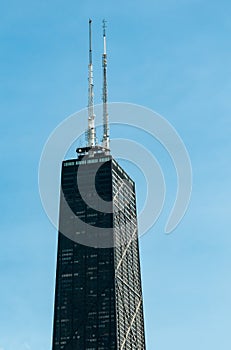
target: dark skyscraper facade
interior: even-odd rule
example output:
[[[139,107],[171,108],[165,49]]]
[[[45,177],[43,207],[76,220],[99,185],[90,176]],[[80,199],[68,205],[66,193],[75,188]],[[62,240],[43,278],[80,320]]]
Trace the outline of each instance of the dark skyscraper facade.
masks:
[[[68,237],[59,231],[56,283],[53,342],[53,350],[68,350],[145,349],[143,311],[137,227],[135,188],[134,183],[126,173],[111,156],[107,156],[103,153],[95,153],[94,156],[64,161],[62,168],[61,192],[60,213],[60,227],[67,232]],[[111,213],[104,213],[90,207],[81,197],[87,195],[90,199],[94,192],[89,193],[88,178],[91,182],[91,174],[96,174],[95,181],[95,187],[99,196],[110,204],[112,208]],[[81,174],[86,182],[85,188],[81,189],[81,196],[77,182],[77,173],[81,162]],[[88,225],[99,228],[99,235],[92,232]],[[84,223],[79,232],[76,220],[80,219]],[[77,242],[88,242],[83,240],[86,236],[92,247]],[[100,228],[106,229],[102,233]],[[107,248],[100,248],[103,244]]]

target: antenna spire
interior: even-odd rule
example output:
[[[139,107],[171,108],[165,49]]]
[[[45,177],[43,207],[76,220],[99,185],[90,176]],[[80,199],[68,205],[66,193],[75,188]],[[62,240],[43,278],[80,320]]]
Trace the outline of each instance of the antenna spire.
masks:
[[[94,95],[93,88],[94,90],[93,77],[93,73],[92,52],[92,28],[91,30],[92,21],[93,20],[89,19],[89,55],[88,76],[88,130],[87,135],[88,143],[88,147],[94,147],[96,142],[95,143],[96,138],[95,125],[94,102]]]
[[[103,103],[103,138],[102,142],[105,149],[109,150],[109,125],[108,118],[109,120],[108,114],[107,95],[107,62],[106,43],[106,22],[107,21],[103,20],[103,41],[104,49],[102,57],[103,77],[103,99],[102,97]]]

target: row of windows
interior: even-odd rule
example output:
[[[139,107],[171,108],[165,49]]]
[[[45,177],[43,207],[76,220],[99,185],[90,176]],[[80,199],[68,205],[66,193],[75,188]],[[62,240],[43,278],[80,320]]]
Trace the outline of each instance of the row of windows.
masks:
[[[96,163],[101,162],[105,162],[110,160],[110,157],[103,157],[99,158],[89,159],[79,161],[77,160],[78,161],[73,161],[69,162],[71,161],[65,162],[63,163],[64,167],[77,165],[84,164]]]

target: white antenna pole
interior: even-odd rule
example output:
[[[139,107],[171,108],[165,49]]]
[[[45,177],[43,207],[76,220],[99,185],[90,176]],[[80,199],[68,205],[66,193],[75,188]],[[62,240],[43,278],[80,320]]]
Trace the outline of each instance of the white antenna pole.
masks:
[[[93,80],[93,73],[92,52],[92,36],[91,27],[92,21],[93,20],[89,19],[89,55],[88,76],[88,147],[94,147],[95,145],[96,134],[95,131],[95,126],[94,101],[94,96],[93,87],[94,89]]]
[[[109,150],[109,118],[108,114],[107,95],[107,62],[106,43],[106,22],[107,21],[103,20],[103,37],[104,49],[102,57],[103,75],[103,141],[103,147],[108,150]]]

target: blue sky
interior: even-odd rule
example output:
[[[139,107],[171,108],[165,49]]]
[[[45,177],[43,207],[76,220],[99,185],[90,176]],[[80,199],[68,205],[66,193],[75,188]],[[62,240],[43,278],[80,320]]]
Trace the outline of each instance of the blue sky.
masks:
[[[108,22],[108,66],[109,100],[135,103],[149,107],[164,116],[177,130],[187,146],[192,162],[194,182],[191,202],[187,214],[172,235],[164,235],[164,228],[175,193],[175,174],[165,154],[159,159],[167,178],[167,197],[163,213],[154,228],[140,241],[147,346],[148,350],[180,350],[229,349],[231,345],[230,331],[231,317],[231,292],[230,181],[230,115],[231,59],[230,40],[231,32],[230,15],[231,5],[229,1],[218,2],[191,0],[97,1],[48,0],[32,1],[1,1],[0,21],[1,103],[1,164],[0,307],[0,350],[50,350],[52,327],[56,251],[56,231],[50,223],[41,205],[38,189],[38,164],[43,146],[50,133],[63,119],[87,105],[87,44],[88,17],[93,18],[94,26],[95,101],[99,104],[101,95],[101,20],[105,17]],[[136,171],[133,177],[137,180],[138,202],[142,202],[141,188],[144,184]]]

